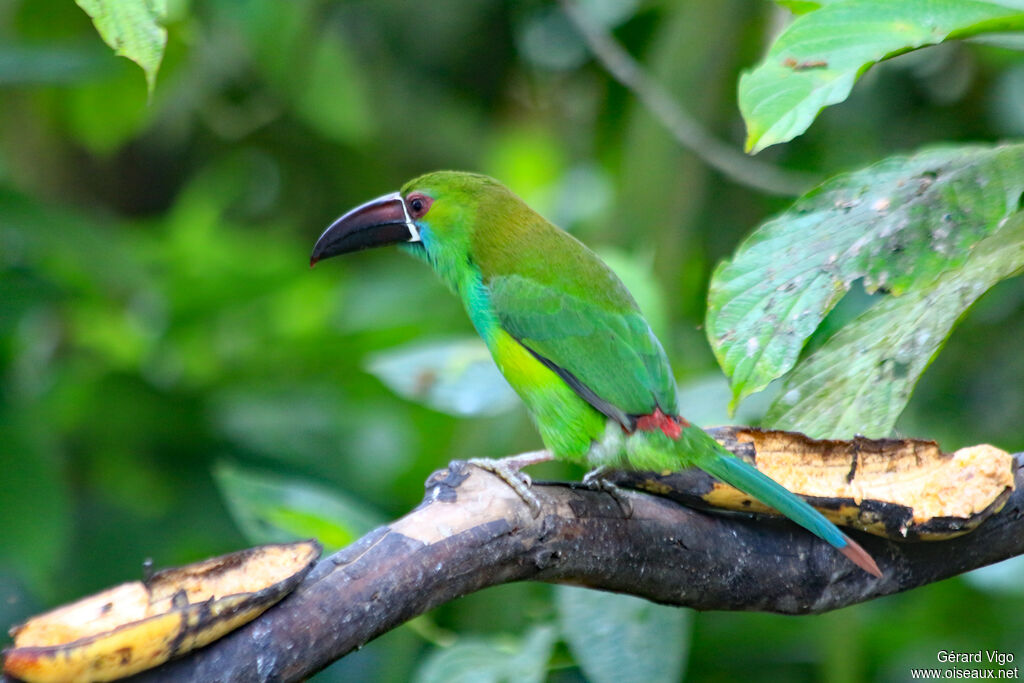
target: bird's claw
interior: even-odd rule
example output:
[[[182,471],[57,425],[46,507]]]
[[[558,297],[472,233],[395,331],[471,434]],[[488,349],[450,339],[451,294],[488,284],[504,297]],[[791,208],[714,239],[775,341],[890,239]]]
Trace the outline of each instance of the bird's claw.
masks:
[[[465,461],[469,464],[491,472],[500,478],[514,490],[530,510],[533,517],[539,517],[542,507],[541,501],[531,489],[532,485],[532,478],[518,469],[519,462],[514,455],[512,458],[497,459],[473,458]]]
[[[599,466],[584,475],[582,482],[586,487],[592,490],[605,492],[612,496],[620,508],[624,516],[628,518],[632,516],[632,504],[628,498],[624,493],[623,489],[604,477],[609,468],[605,466]]]
[[[608,470],[607,466],[602,465],[584,474],[581,482],[588,488],[595,490],[600,490],[602,483],[611,483],[604,479],[603,476]]]

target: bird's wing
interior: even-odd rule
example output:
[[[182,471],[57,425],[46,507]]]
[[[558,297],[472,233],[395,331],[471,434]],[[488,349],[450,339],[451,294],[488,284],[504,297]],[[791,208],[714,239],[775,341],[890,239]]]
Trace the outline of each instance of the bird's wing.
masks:
[[[600,411],[629,428],[633,427],[632,416],[648,415],[658,408],[669,414],[676,413],[676,387],[664,350],[644,318],[634,307],[613,309],[591,302],[552,286],[518,275],[503,275],[491,278],[487,284],[490,302],[502,327],[543,363],[560,375],[579,395]]]

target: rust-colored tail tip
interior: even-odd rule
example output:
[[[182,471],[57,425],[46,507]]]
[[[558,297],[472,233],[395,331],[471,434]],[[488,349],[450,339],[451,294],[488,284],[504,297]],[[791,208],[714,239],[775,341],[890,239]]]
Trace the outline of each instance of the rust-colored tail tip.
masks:
[[[309,264],[310,268],[314,267],[318,261],[318,260],[315,256],[311,256]]]
[[[846,557],[860,568],[878,578],[882,578],[882,573],[874,560],[859,544],[849,537],[844,535],[847,542],[847,546],[837,549]]]

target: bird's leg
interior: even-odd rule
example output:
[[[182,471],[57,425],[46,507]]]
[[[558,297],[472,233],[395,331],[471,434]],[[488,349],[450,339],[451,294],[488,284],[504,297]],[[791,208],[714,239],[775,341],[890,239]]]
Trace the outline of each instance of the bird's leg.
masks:
[[[605,465],[601,465],[585,474],[582,480],[583,484],[592,490],[602,491],[607,493],[613,497],[620,508],[624,516],[628,518],[632,516],[632,504],[623,492],[622,488],[605,478],[604,475],[610,468]]]
[[[536,494],[531,491],[532,480],[527,474],[520,472],[522,468],[552,460],[554,456],[549,450],[538,450],[498,459],[475,458],[467,460],[467,463],[491,472],[506,482],[529,507],[535,518],[540,514],[541,504]]]

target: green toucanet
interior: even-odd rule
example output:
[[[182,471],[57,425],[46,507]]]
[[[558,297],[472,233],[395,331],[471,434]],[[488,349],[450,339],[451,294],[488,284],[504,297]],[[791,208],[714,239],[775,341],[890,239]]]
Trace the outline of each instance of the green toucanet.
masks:
[[[624,284],[591,250],[529,208],[519,197],[490,177],[462,172],[434,172],[412,180],[400,190],[352,209],[327,228],[315,244],[310,263],[347,252],[394,244],[426,261],[463,303],[468,314],[504,376],[525,403],[549,452],[515,463],[521,466],[553,457],[592,467],[606,466],[661,471],[696,466],[768,504],[826,541],[867,571],[880,576],[877,566],[864,550],[800,498],[733,455],[702,430],[680,416],[673,374],[663,349]]]

